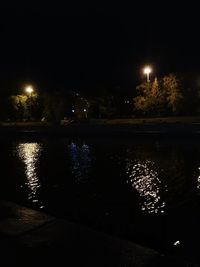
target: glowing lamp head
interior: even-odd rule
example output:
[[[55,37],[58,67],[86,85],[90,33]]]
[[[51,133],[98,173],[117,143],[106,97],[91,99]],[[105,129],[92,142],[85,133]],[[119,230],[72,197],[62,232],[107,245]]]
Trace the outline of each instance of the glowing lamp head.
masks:
[[[34,91],[32,86],[27,86],[25,89],[25,91],[29,94],[30,94]]]
[[[152,71],[151,67],[147,66],[144,68],[144,74],[150,74]]]

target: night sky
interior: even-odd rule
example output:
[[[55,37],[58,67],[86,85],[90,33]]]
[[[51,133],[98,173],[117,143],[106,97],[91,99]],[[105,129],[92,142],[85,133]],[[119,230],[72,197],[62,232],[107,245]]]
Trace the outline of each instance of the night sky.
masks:
[[[184,4],[177,6],[170,2],[152,5],[144,3],[126,7],[118,5],[103,6],[99,4],[92,5],[76,4],[72,6],[60,5],[36,5],[33,1],[32,5],[3,6],[0,10],[0,30],[1,34],[0,45],[0,90],[8,90],[22,87],[24,83],[33,83],[39,90],[68,89],[80,90],[87,87],[94,91],[96,87],[109,87],[134,88],[142,77],[141,69],[145,63],[153,65],[155,77],[171,72],[175,72],[193,77],[197,80],[200,75],[200,29],[198,21],[198,9],[194,6],[184,6]]]

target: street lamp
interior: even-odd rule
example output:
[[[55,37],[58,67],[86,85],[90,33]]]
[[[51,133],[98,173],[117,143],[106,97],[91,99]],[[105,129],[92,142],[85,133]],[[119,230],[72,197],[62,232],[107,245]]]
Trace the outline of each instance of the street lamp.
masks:
[[[25,92],[28,93],[28,94],[30,98],[30,119],[32,115],[32,94],[34,91],[33,87],[30,85],[29,85],[25,87]]]
[[[85,114],[85,118],[87,119],[87,109],[85,107],[84,110],[83,110]]]
[[[151,67],[150,66],[146,66],[144,69],[144,74],[148,75],[147,76],[147,82],[150,82],[150,74],[152,71]]]
[[[26,87],[25,90],[27,93],[31,95],[33,92],[34,91],[32,86],[30,85]]]

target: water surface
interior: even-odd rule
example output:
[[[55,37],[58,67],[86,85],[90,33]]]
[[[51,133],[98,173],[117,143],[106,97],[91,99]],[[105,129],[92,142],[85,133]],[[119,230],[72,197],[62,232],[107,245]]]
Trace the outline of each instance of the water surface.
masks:
[[[73,139],[56,137],[52,138],[2,138],[0,139],[1,183],[1,198],[14,201],[32,208],[45,211],[56,216],[87,225],[96,229],[118,236],[167,252],[200,262],[198,254],[198,243],[200,236],[199,232],[200,218],[200,141],[196,138],[192,140],[175,138],[170,140],[163,138],[130,138],[126,139],[98,138],[79,138]]]

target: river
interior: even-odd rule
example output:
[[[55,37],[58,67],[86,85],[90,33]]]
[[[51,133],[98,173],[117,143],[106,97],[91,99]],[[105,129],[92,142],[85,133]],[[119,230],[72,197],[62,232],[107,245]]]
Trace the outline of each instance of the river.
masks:
[[[95,229],[139,243],[156,249],[162,252],[200,262],[198,244],[200,237],[199,227],[200,223],[200,141],[197,137],[193,138],[147,138],[132,137],[124,138],[86,138],[44,137],[14,138],[10,137],[0,137],[1,190],[1,199],[10,200],[29,207],[49,213],[53,215],[86,225]]]

